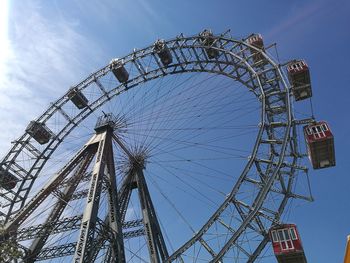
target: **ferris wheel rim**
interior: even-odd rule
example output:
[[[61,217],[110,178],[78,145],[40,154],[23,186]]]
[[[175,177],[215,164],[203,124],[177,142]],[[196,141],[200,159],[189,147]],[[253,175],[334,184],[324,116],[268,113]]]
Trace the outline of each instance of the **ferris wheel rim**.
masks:
[[[152,79],[165,76],[164,71],[165,67],[160,67],[156,69],[160,74],[149,79],[145,78],[142,81],[142,78],[153,73],[148,71],[147,74],[141,74],[133,79],[140,79],[140,81],[129,87],[123,84],[121,84],[100,97],[95,101],[103,101],[95,107],[91,107],[92,103],[88,107],[78,114],[72,120],[72,126],[65,135],[68,135],[82,121],[93,112],[104,104],[113,96],[118,96],[120,93],[125,92],[129,89]],[[286,145],[292,140],[289,138],[290,130],[293,125],[292,121],[291,104],[289,100],[289,90],[288,85],[284,78],[282,73],[278,66],[264,51],[263,54],[280,77],[283,83],[284,90],[287,101],[286,106],[287,122],[280,161],[276,165],[274,174],[271,178],[271,183],[275,178],[278,171],[283,162]],[[262,109],[261,113],[262,121],[259,130],[259,135],[257,137],[253,152],[252,157],[248,162],[244,170],[249,171],[250,167],[254,161],[258,147],[259,147],[262,134],[264,130],[268,128],[265,124],[265,118],[269,113],[266,109],[266,103],[265,92],[259,83],[260,94],[258,98],[262,104]],[[67,92],[47,109],[44,114],[40,116],[37,120],[44,123],[49,120],[52,115],[47,114],[51,112],[57,112],[63,105],[69,101]],[[111,71],[109,64],[94,73],[74,87],[81,91],[90,84]],[[144,49],[131,53],[123,58],[125,60],[125,64],[147,56],[154,56],[152,45]],[[185,72],[194,72],[198,71],[215,73],[236,79],[219,71],[208,71],[204,69],[193,68],[192,70],[182,69],[177,72],[169,73],[174,74]],[[197,235],[189,240],[185,245],[169,257],[169,262],[176,259],[177,255],[181,254],[183,249],[187,244],[191,244],[194,240],[198,240],[201,230]],[[246,46],[248,48],[255,48],[242,41],[232,39],[221,36],[216,37],[222,41],[229,41]],[[205,49],[205,46],[195,45],[199,40],[199,36],[187,37],[182,38],[187,41],[194,41],[193,47]],[[259,75],[254,68],[250,65],[248,61],[243,62],[251,72],[254,77],[260,82]],[[217,48],[217,50],[233,57],[238,58],[236,54],[222,48]],[[31,138],[28,133],[24,133],[20,138],[25,142],[29,143]],[[212,61],[209,59],[204,61],[193,61],[193,63],[210,63],[214,64],[221,61]],[[62,136],[59,142],[47,156],[49,158],[64,139]],[[239,179],[232,190],[230,196],[234,196],[234,189],[239,190]],[[260,198],[263,203],[263,197],[270,189],[271,186],[265,189]],[[180,40],[177,38],[166,41],[167,44],[172,43],[176,43]],[[51,147],[52,141],[41,154],[45,155],[47,149]],[[253,213],[251,219],[247,219],[245,225],[247,225],[254,217]],[[202,228],[203,229],[207,228],[209,224],[209,220]],[[221,207],[224,207],[229,201],[225,200]],[[244,171],[241,175],[241,180],[244,180]],[[126,88],[118,93],[118,88],[122,88]],[[175,65],[170,65],[167,67],[171,68]],[[180,49],[185,47],[174,47]],[[26,146],[23,143],[22,149]],[[256,209],[261,208],[257,205]],[[213,219],[216,217],[214,212]],[[242,61],[245,59],[239,57]],[[77,118],[83,116],[80,120]],[[65,126],[60,133],[66,128]],[[218,208],[218,212],[222,208]],[[16,147],[15,144],[12,149]],[[132,82],[131,79],[128,83]]]

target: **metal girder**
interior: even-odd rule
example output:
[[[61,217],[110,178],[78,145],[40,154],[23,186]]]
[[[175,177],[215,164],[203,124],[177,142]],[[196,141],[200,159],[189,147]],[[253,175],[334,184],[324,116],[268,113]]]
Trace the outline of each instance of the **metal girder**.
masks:
[[[106,148],[105,159],[108,173],[106,182],[108,195],[109,207],[108,220],[109,218],[109,227],[111,228],[113,237],[111,248],[111,255],[114,261],[121,263],[125,263],[125,255],[123,239],[122,232],[122,222],[120,214],[120,209],[119,207],[118,196],[116,178],[114,161],[112,143],[112,137],[111,135],[112,131],[107,130],[106,144]]]
[[[124,229],[132,228],[142,226],[143,224],[142,220],[133,220],[129,221],[123,222],[122,227]]]
[[[128,231],[124,233],[123,232],[123,237],[124,239],[128,239],[136,237],[145,235],[146,233],[145,234],[145,230],[144,228],[140,228],[140,229],[129,231]]]
[[[258,209],[264,202],[268,191],[277,176],[277,172],[281,166],[281,161],[284,157],[290,131],[291,117],[289,103],[286,108],[287,121],[283,122],[276,122],[273,117],[274,114],[271,114],[271,111],[266,113],[271,115],[267,117],[268,122],[262,123],[261,127],[265,126],[264,130],[271,130],[271,138],[274,134],[273,130],[279,128],[279,133],[283,133],[281,146],[277,156],[279,160],[278,162],[273,162],[267,165],[274,169],[271,170],[266,178],[265,187],[260,190],[255,201],[255,204],[252,211],[250,211],[243,221],[241,227],[237,229],[227,243],[213,260],[215,262],[223,257],[227,251],[234,243],[237,239],[246,229],[250,224],[258,215]],[[209,220],[193,238],[180,248],[170,257],[169,262],[174,260],[182,253],[197,242],[198,242],[202,235],[204,235],[218,217],[228,206],[227,202],[229,202],[230,198],[234,198],[235,194],[244,180],[246,175],[245,171],[244,171],[236,184],[230,196],[227,200]],[[284,95],[285,98],[279,98],[278,102],[284,103],[289,97]],[[253,152],[253,157],[256,153],[259,142],[256,142],[255,149]],[[283,125],[268,125],[265,123],[283,123]],[[284,93],[276,92],[276,94],[284,94],[288,93],[288,89]],[[251,165],[249,162],[246,167],[250,170]],[[275,90],[270,90],[271,94]],[[268,102],[266,99],[261,101]],[[264,106],[263,104],[263,109],[267,109]],[[261,115],[265,117],[265,113]],[[258,139],[262,139],[258,135]]]
[[[124,181],[121,189],[118,194],[119,198],[120,206],[119,205],[121,220],[123,221],[126,219],[125,218],[127,210],[131,195],[133,189],[136,184],[134,181],[134,175],[129,173]]]
[[[88,167],[91,162],[95,152],[90,152],[81,163],[77,168],[75,173],[73,176],[72,184],[68,185],[61,195],[51,212],[49,216],[47,217],[46,222],[49,222],[54,228],[57,224],[57,222],[62,214],[79,183],[82,177],[85,173]],[[44,232],[41,237],[36,238],[33,242],[30,248],[31,253],[26,257],[29,258],[25,261],[28,263],[34,262],[37,255],[44,246],[50,234],[51,230],[50,228],[46,227]]]
[[[21,228],[16,232],[17,236],[16,235],[16,240],[20,241],[27,240],[44,236],[51,234],[55,234],[67,231],[79,229],[80,228],[82,216],[75,216],[73,217],[60,219],[60,220],[50,222],[46,222],[43,224],[38,225],[25,228]],[[48,234],[48,230],[50,230],[50,233]]]
[[[206,241],[201,238],[199,241],[199,242],[212,257],[215,257],[216,255],[216,253],[214,251],[209,245]],[[222,261],[218,261],[218,263],[222,263]]]
[[[192,57],[186,58],[192,48],[203,49],[196,44],[198,36],[192,37],[186,37],[182,36],[168,42],[173,52],[178,58],[177,53],[183,53],[185,60],[181,59],[165,68],[161,67],[154,68],[150,70],[137,71],[138,74],[131,76],[128,82],[128,87],[133,87],[145,81],[163,76],[164,72],[173,74],[175,73],[199,71],[195,67],[203,63],[203,72],[211,72],[225,75],[240,81],[249,87],[249,89],[254,90],[249,83],[250,76],[245,76],[248,71],[248,62],[241,58],[238,54],[246,45],[244,42],[232,39],[228,39],[221,35],[217,40],[220,44],[221,51],[224,55],[217,59],[208,60],[201,56],[198,58]],[[22,174],[25,178],[19,187],[15,195],[10,197],[10,204],[19,203],[23,205],[33,184],[46,161],[56,149],[63,140],[75,127],[98,107],[120,93],[127,89],[122,83],[121,85],[102,94],[100,98],[88,105],[87,109],[80,112],[75,115],[67,115],[67,122],[43,151],[42,150],[41,157],[46,157],[40,161],[36,161],[34,165]],[[131,63],[139,70],[139,65],[146,56],[153,56],[153,46],[137,51],[135,51],[122,59],[127,63]],[[50,106],[38,120],[39,121],[45,123],[69,101],[69,96],[65,94]],[[81,91],[98,80],[106,76],[110,69],[109,64],[94,73],[74,87],[79,91]],[[3,163],[11,169],[16,164],[19,153],[23,150],[24,146],[16,143],[5,157]],[[12,206],[2,213],[6,214],[7,219],[13,218],[14,210],[14,206]],[[29,144],[31,140],[28,134],[24,134],[19,140]],[[209,65],[223,65],[219,70]],[[244,70],[243,74],[238,71],[237,68]],[[134,64],[135,58],[138,64]],[[140,74],[144,74],[141,79]],[[28,188],[25,184],[29,184]]]
[[[126,229],[128,225],[134,226],[135,225],[143,226],[134,230],[123,232],[123,239],[128,239],[144,235],[145,233],[142,222],[141,220],[141,223],[139,219],[134,221],[130,221],[130,223],[126,222],[125,227]],[[108,226],[108,218],[107,216],[104,222],[100,221],[100,222],[104,227],[104,231],[99,232],[97,238],[96,236],[95,240],[104,240],[103,236],[106,231],[109,236],[108,240],[113,243],[115,239],[115,234],[113,234],[113,230]],[[99,252],[102,248],[103,246],[103,242],[95,242],[93,247],[91,249],[91,262],[95,262],[96,258],[97,257]],[[113,258],[116,259],[116,257]]]
[[[36,261],[73,255],[76,252],[77,242],[72,243],[64,244],[58,246],[48,247],[41,250],[36,257]],[[90,245],[94,248],[97,247],[99,252],[102,249],[107,249],[106,241],[112,242],[114,237],[111,233],[112,230],[101,220],[97,218],[96,223],[96,230],[98,234],[97,238],[94,239]],[[128,239],[140,236],[146,234],[143,228],[134,230],[123,233],[123,238]],[[130,223],[130,225],[134,225],[138,222],[135,221]]]
[[[276,222],[275,218],[278,213],[278,211],[276,212],[266,208],[262,207],[261,207],[259,211],[257,212],[257,216],[263,217],[267,219],[272,222]],[[249,212],[253,210],[253,208],[249,205],[243,202],[238,200],[235,200],[233,201],[236,206],[241,206],[247,209],[248,209]],[[261,229],[260,227],[260,234],[265,234],[266,232],[264,227],[260,225]],[[243,215],[243,220],[248,213],[243,214],[245,213],[242,210],[241,212]],[[256,232],[259,232],[259,231],[256,230]],[[239,208],[238,210],[240,210]],[[267,214],[268,213],[270,214]]]
[[[242,209],[241,204],[238,200],[232,200],[232,202],[234,205],[240,216],[242,220],[242,221],[246,220],[246,219],[248,213],[244,213],[246,212]],[[259,234],[260,230],[256,228],[255,228],[251,223],[247,226]],[[235,232],[230,231],[233,233]]]
[[[111,245],[109,245],[107,249],[107,251],[104,257],[103,261],[104,263],[108,263],[112,262],[113,259],[111,251],[112,251]]]
[[[70,243],[62,245],[52,247],[44,248],[38,255],[36,260],[39,261],[50,259],[52,259],[62,257],[73,255],[75,252],[77,244],[76,242],[72,242],[74,243]],[[104,249],[107,247],[104,243],[104,245],[102,245],[102,249]]]
[[[232,233],[236,232],[235,231],[235,230],[223,221],[224,220],[218,219],[218,222],[228,230]],[[250,254],[243,248],[237,244],[235,244],[246,256],[250,257]]]
[[[134,188],[135,187],[131,187],[131,182],[133,179],[133,174],[129,173],[124,180],[122,184],[121,188],[118,193],[119,210],[120,218],[120,222],[124,222],[125,218],[125,216],[129,201],[131,193]],[[128,226],[133,227],[144,225],[142,220],[133,220],[135,221],[130,221],[130,223],[126,222],[121,225],[123,229],[127,228]],[[92,254],[91,258],[93,262],[97,256],[100,249],[99,245],[103,245],[100,243],[101,244],[96,244],[92,250],[91,254]],[[109,221],[109,217],[107,216],[104,221],[107,225]],[[126,233],[124,233],[124,238],[126,238]],[[142,234],[140,231],[136,233]],[[132,238],[133,237],[131,232],[130,234]],[[99,237],[96,238],[99,239]],[[137,231],[139,230],[134,230]]]
[[[60,172],[53,177],[51,181],[38,192],[16,215],[13,219],[8,222],[4,227],[4,231],[7,232],[15,231],[18,227],[25,219],[29,217],[32,212],[54,191],[62,180],[76,167],[77,167],[81,160],[83,160],[89,153],[88,149],[89,149],[93,146],[88,143],[78,152],[78,154],[69,161],[66,166],[63,167]]]
[[[150,263],[158,263],[163,262],[169,257],[162,233],[159,224],[157,217],[146,183],[142,170],[139,166],[136,172],[136,177],[139,195],[141,205],[143,220],[147,238],[147,245],[149,250],[150,258]]]
[[[64,188],[68,185],[72,183],[73,183],[74,179],[73,181],[74,178],[70,178],[66,180],[65,180],[61,183],[60,184],[58,188],[59,189]],[[91,172],[84,174],[81,179],[80,182],[85,182],[90,181],[91,176]]]
[[[107,92],[105,88],[102,84],[98,78],[95,78],[94,80],[96,84],[102,92],[102,93],[108,97],[109,97]]]
[[[270,161],[272,160],[256,158],[255,161],[262,163],[270,164],[276,167],[277,166],[281,166],[281,168],[286,167],[292,168],[304,171],[307,171],[308,169],[307,167],[299,165],[292,163],[290,163],[284,162],[280,164],[281,163]]]
[[[132,190],[137,186],[139,199],[141,207],[145,231],[147,238],[147,246],[149,251],[151,263],[157,263],[164,262],[169,256],[162,233],[160,227],[157,217],[143,173],[144,165],[143,163],[139,163],[126,147],[119,139],[115,134],[114,139],[116,142],[124,151],[130,159],[133,164],[133,166],[128,175],[123,186],[125,190],[124,205],[125,207],[123,209],[127,208],[129,198]]]
[[[107,156],[112,148],[107,145],[111,143],[110,132],[108,128],[102,132],[96,134],[95,142],[98,142],[98,149],[96,154],[95,165],[94,165],[89,189],[89,193],[87,197],[86,204],[82,220],[80,231],[73,261],[77,263],[81,261],[81,263],[90,261],[91,255],[91,249],[93,246],[98,210],[103,178],[105,175],[105,169],[109,169],[107,163],[111,160]],[[118,256],[122,256],[124,252],[118,251]],[[114,214],[114,220],[119,220],[116,214]],[[126,260],[122,258],[118,258],[122,263]],[[108,171],[110,176],[113,171]],[[121,231],[116,234],[121,236]],[[118,246],[122,246],[122,244],[118,242]],[[122,229],[120,225],[118,229]]]
[[[40,261],[50,259],[68,256],[70,256],[74,254],[76,249],[77,243],[78,242],[72,242],[74,243],[70,243],[57,246],[49,247],[42,249],[38,255],[36,259],[36,261]],[[126,232],[123,234],[123,238],[126,239],[134,238],[136,237],[145,235],[145,231],[143,228],[141,229]],[[98,242],[94,242],[93,246],[99,246],[101,250],[102,249],[106,249],[109,245],[104,242],[96,241]]]
[[[251,178],[249,178],[248,177],[244,180],[251,183],[255,185],[260,188],[263,188],[265,185],[265,183]],[[288,193],[284,190],[283,189],[281,190],[274,187],[271,187],[270,191],[276,193],[281,194],[285,194]]]
[[[84,190],[77,191],[72,195],[69,201],[73,201],[76,200],[86,198],[89,192],[89,189],[82,189]]]
[[[81,224],[82,215],[71,217],[56,220],[58,221],[47,222],[37,225],[19,229],[14,233],[17,241],[21,241],[28,240],[48,235],[56,234],[68,231],[76,230],[80,228]],[[127,221],[121,225],[124,230],[139,227],[143,227],[143,224],[142,220],[133,220],[131,221]],[[132,231],[124,232],[124,236],[129,236]]]
[[[123,59],[138,70],[133,70],[134,74],[130,78],[128,89],[146,81],[163,75],[188,71],[192,72],[196,71],[217,73],[237,79],[243,83],[257,95],[260,87],[252,80],[258,74],[262,75],[260,88],[266,92],[260,98],[265,104],[263,108],[268,116],[262,116],[263,124],[269,123],[273,125],[265,125],[266,129],[271,130],[271,136],[275,134],[274,130],[287,131],[291,120],[288,97],[288,90],[280,90],[283,83],[283,76],[277,66],[274,74],[249,62],[250,58],[249,49],[242,41],[232,41],[221,36],[217,38],[222,54],[220,58],[209,61],[205,54],[201,55],[195,48],[202,49],[202,47],[198,47],[198,37],[188,37],[181,36],[168,42],[172,47],[172,51],[178,61],[166,68],[152,68],[152,65],[145,70],[139,70],[138,64],[144,65],[144,57],[153,54],[149,47],[140,51],[135,51]],[[19,166],[18,174],[25,174],[26,178],[16,192],[7,195],[5,208],[10,203],[11,208],[1,211],[1,215],[6,215],[7,218],[12,218],[15,208],[14,203],[24,203],[32,185],[27,182],[34,181],[45,161],[40,159],[31,169]],[[68,116],[74,123],[78,124],[94,110],[113,97],[122,92],[126,89],[122,85],[106,92],[86,109],[75,116]],[[213,215],[194,238],[190,240],[176,252],[176,259],[183,252],[196,242],[200,241],[205,233],[227,207],[229,201],[218,208],[218,212]],[[264,204],[264,189],[271,189],[271,184],[267,180],[260,190],[256,205],[253,209],[261,209],[252,211],[247,220],[255,220]],[[110,70],[107,66],[90,76],[75,87],[81,91],[88,85],[107,74]],[[57,137],[55,143],[50,145],[43,151],[42,156],[49,157],[55,148],[70,131],[73,127],[67,124]],[[291,139],[284,136],[273,141],[273,137],[269,137],[263,142],[260,135],[260,142],[266,143],[274,153],[274,145],[281,146],[282,150],[278,153],[284,155],[285,143]],[[45,122],[49,118],[68,101],[62,98],[56,101],[54,106],[46,111],[39,119]],[[16,157],[23,147],[18,144],[6,159],[6,164],[15,169]],[[249,162],[237,183],[230,198],[233,199],[243,181],[245,175],[251,167]],[[294,170],[298,169],[295,162],[290,162],[290,168],[287,172],[291,174],[287,188],[288,190],[292,184]],[[286,112],[287,117],[284,121],[273,117],[281,112],[283,103],[287,103]],[[272,161],[267,165],[278,171],[284,164],[280,161],[283,157]],[[245,230],[244,225],[236,235],[237,239]],[[128,204],[128,196],[124,196],[123,207]],[[120,209],[121,217],[124,218],[126,210]],[[259,150],[253,149],[253,159]],[[282,202],[279,213],[283,211],[284,201]],[[237,59],[238,54],[242,56],[242,60]],[[190,52],[195,52],[194,56],[189,56]],[[300,156],[294,156],[295,161]],[[269,59],[270,64],[275,64]],[[247,68],[241,68],[244,64]],[[26,141],[31,142],[27,137]],[[132,191],[125,191],[129,194]],[[227,46],[222,44],[227,42]],[[245,222],[245,226],[250,226]]]

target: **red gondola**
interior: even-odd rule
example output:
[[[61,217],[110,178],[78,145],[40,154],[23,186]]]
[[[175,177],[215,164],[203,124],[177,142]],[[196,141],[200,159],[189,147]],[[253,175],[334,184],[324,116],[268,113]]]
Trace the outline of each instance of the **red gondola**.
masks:
[[[311,86],[310,75],[308,66],[304,60],[294,60],[287,65],[288,78],[292,86],[293,95],[294,95],[296,101],[303,100],[312,97],[312,91]]]
[[[279,263],[307,263],[307,262],[299,234],[297,230],[296,225],[292,224],[284,224],[273,227],[269,230],[269,233],[275,255]]]
[[[334,138],[332,133],[328,125],[324,120],[319,122],[315,123],[304,126],[304,134],[306,141],[307,148],[309,157],[314,169],[319,169],[328,167],[335,166],[335,157],[334,142]]]
[[[263,51],[265,50],[264,47],[263,39],[261,34],[252,34],[246,41],[247,43]],[[250,51],[252,55],[254,63],[259,63],[266,64],[267,62],[266,58],[265,58],[261,52],[253,48],[250,48]]]

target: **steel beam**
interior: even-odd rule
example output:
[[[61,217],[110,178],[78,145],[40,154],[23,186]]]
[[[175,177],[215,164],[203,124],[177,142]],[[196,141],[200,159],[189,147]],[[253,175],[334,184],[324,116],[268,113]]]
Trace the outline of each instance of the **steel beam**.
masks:
[[[98,148],[96,156],[95,163],[90,183],[89,192],[84,212],[81,226],[77,244],[74,257],[73,262],[77,263],[90,262],[90,250],[93,246],[93,243],[98,212],[101,189],[102,185],[102,181],[104,174],[106,162],[104,156],[106,149],[107,131],[105,131],[96,135],[96,139],[98,142]]]
[[[47,232],[49,231],[49,235],[80,229],[81,223],[82,215],[78,215],[80,216],[76,216],[65,218],[50,222],[47,221],[43,224],[41,224],[24,228],[20,228],[16,233],[16,241],[20,241],[29,240],[45,236],[48,234]],[[128,221],[122,224],[123,231],[132,228],[136,228],[143,229],[143,224],[142,220],[131,220],[133,221]],[[132,232],[133,231],[128,231],[123,233],[124,238],[129,238]],[[136,231],[138,230],[133,230]]]
[[[122,223],[120,215],[120,210],[118,200],[117,184],[116,179],[113,151],[112,142],[111,131],[107,130],[106,143],[106,150],[105,155],[107,170],[108,171],[107,176],[108,179],[107,182],[108,193],[109,209],[108,217],[109,221],[109,226],[111,229],[114,237],[110,248],[111,256],[114,262],[123,263],[125,262],[125,255],[123,239],[122,232]]]
[[[129,188],[126,195],[130,194],[133,188],[137,187],[141,206],[144,225],[147,238],[147,246],[149,251],[151,263],[157,263],[164,262],[169,256],[156,214],[144,176],[143,172],[144,164],[139,163],[123,143],[119,139],[115,134],[113,138],[116,142],[122,149],[126,153],[133,165],[132,169],[131,169],[127,178],[129,180],[125,186]],[[128,202],[127,200],[125,206],[126,204],[125,210],[127,208]],[[136,185],[133,184],[136,182]]]
[[[40,204],[58,187],[59,183],[63,181],[74,168],[77,167],[81,160],[83,160],[89,152],[90,149],[94,147],[90,140],[77,154],[77,155],[70,160],[67,165],[62,168],[60,172],[53,177],[51,181],[38,192],[27,205],[26,205],[17,213],[15,217],[6,224],[4,228],[4,232],[15,231],[21,223],[23,223]]]
[[[49,222],[54,225],[57,225],[57,222],[62,214],[74,192],[79,184],[82,177],[85,173],[88,167],[91,162],[94,155],[94,151],[91,151],[83,160],[73,176],[73,179],[71,184],[67,186],[62,195],[58,200],[47,219],[46,222]],[[50,234],[50,228],[46,228],[44,232],[41,237],[35,239],[30,248],[31,253],[27,257],[26,263],[33,263],[37,255],[43,247],[48,238]]]
[[[150,263],[158,263],[163,262],[169,257],[166,246],[164,240],[157,217],[147,186],[142,169],[141,167],[137,167],[136,173],[137,183],[143,218],[147,239],[147,244],[150,256]]]
[[[77,242],[72,242],[74,243],[70,243],[62,245],[50,247],[47,247],[41,250],[36,259],[36,261],[40,261],[50,259],[68,256],[70,256],[74,254],[77,246]],[[144,229],[137,229],[139,230],[129,231],[124,233],[123,235],[124,239],[128,239],[144,235],[145,233]],[[100,247],[100,251],[101,249],[105,249],[110,245],[103,242],[99,242],[104,239],[102,239],[98,240],[98,239],[93,243],[94,247],[95,245]],[[94,261],[89,261],[92,262]]]

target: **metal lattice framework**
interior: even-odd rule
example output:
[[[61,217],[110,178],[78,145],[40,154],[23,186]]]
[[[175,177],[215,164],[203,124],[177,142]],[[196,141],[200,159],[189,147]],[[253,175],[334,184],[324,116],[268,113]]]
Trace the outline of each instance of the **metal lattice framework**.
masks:
[[[11,190],[1,189],[1,220],[4,226],[4,230],[15,238],[17,242],[31,239],[35,240],[28,249],[23,247],[29,262],[73,255],[76,263],[86,259],[95,260],[100,249],[106,249],[105,262],[111,262],[117,258],[121,262],[125,261],[123,240],[143,235],[148,236],[147,243],[151,262],[255,262],[269,240],[267,231],[270,226],[280,222],[281,216],[290,198],[312,199],[294,192],[296,175],[300,172],[307,172],[307,168],[299,164],[304,155],[299,150],[297,131],[297,126],[313,120],[296,120],[293,114],[290,87],[281,67],[266,52],[248,44],[245,40],[234,39],[226,33],[214,36],[210,49],[218,51],[218,57],[208,56],[208,46],[204,44],[201,36],[186,37],[182,35],[165,42],[172,55],[173,61],[165,67],[155,53],[153,45],[143,49],[134,51],[120,60],[129,73],[129,79],[126,83],[118,84],[111,88],[104,85],[104,81],[111,73],[110,65],[105,66],[75,86],[75,90],[84,93],[93,85],[100,90],[101,95],[90,101],[87,107],[79,111],[69,112],[65,110],[65,105],[70,102],[69,91],[51,105],[36,121],[43,123],[49,123],[51,119],[60,114],[64,121],[59,130],[54,130],[54,137],[43,147],[38,147],[31,135],[26,132],[16,141],[1,163],[3,169],[12,173],[18,178],[17,186]],[[117,186],[113,161],[112,141],[118,144],[120,148],[132,161],[135,157],[117,136],[109,131],[99,132],[60,170],[53,181],[28,201],[34,182],[43,170],[47,162],[69,134],[94,112],[106,103],[131,89],[136,89],[143,83],[174,74],[188,73],[201,72],[220,75],[230,78],[244,85],[260,104],[260,121],[256,138],[251,153],[243,170],[223,202],[195,234],[172,253],[168,254],[143,172],[144,167],[137,165],[125,178],[121,186]],[[61,216],[67,202],[84,198],[98,200],[102,192],[107,193],[109,200],[109,217],[101,218],[97,217],[98,201],[94,201],[92,206],[87,205],[82,215],[62,218]],[[60,196],[56,206],[46,221],[37,225],[26,227],[21,225],[48,195]],[[142,220],[125,221],[125,216],[131,192],[134,188],[138,189],[141,205],[146,212]],[[80,229],[79,240],[59,246],[45,247],[45,243],[50,235],[74,229]],[[90,188],[78,191],[76,186],[83,181],[90,182]],[[255,188],[254,196],[248,199],[244,197],[245,189]],[[252,51],[260,53],[264,62],[257,62]],[[93,173],[87,173],[88,167],[96,157]],[[24,153],[32,161],[26,162],[21,161]],[[99,158],[106,159],[105,166],[100,167]],[[275,206],[270,205],[269,198],[273,194]],[[93,252],[86,253],[90,248],[96,248]],[[222,234],[213,237],[213,232]]]

